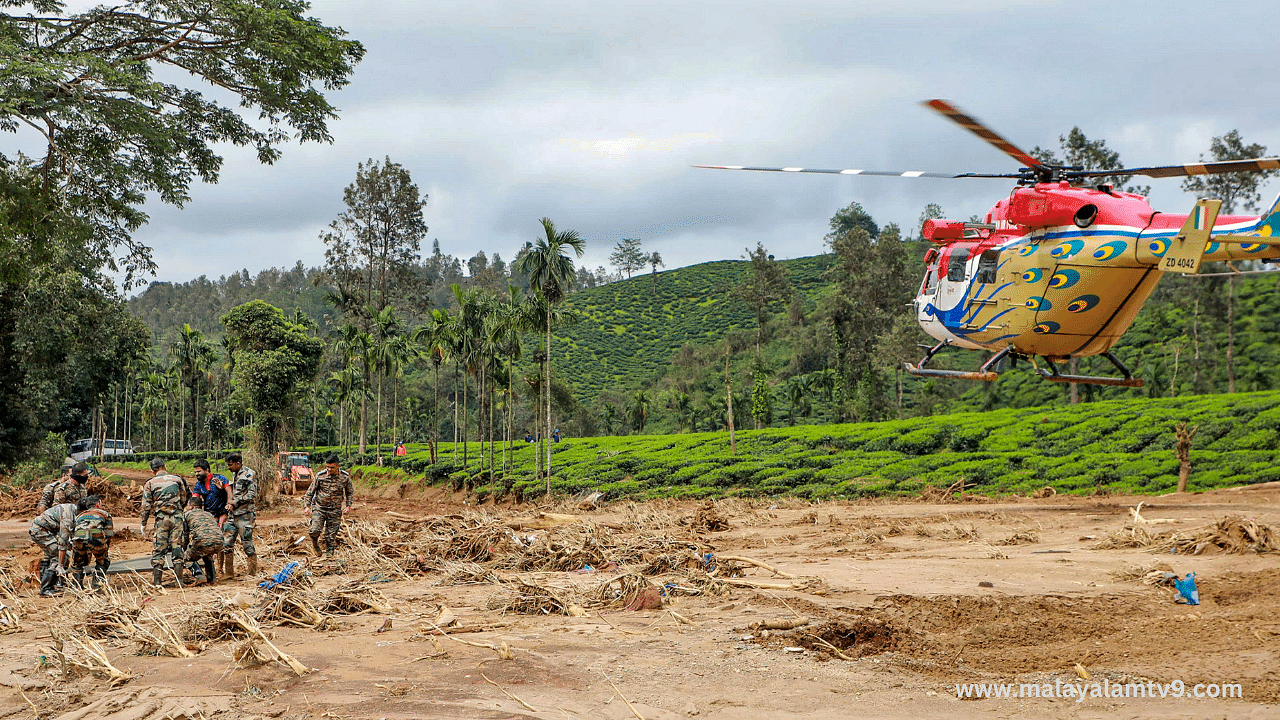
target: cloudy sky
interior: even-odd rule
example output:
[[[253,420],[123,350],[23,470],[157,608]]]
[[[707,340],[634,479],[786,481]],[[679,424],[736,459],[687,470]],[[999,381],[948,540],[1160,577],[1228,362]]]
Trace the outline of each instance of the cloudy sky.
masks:
[[[587,239],[586,265],[601,265],[620,238],[636,237],[673,267],[740,255],[759,240],[780,258],[818,254],[831,215],[856,200],[880,222],[914,227],[924,205],[936,201],[956,220],[984,212],[1010,189],[1008,181],[803,176],[690,169],[693,164],[837,167],[895,170],[1008,172],[1015,162],[919,104],[930,97],[948,98],[1023,148],[1052,147],[1074,125],[1117,150],[1129,166],[1196,161],[1213,137],[1233,129],[1280,154],[1280,91],[1273,49],[1280,4],[1257,2],[1063,2],[923,0],[819,0],[712,2],[486,1],[424,3],[408,0],[316,0],[312,15],[344,28],[368,50],[349,87],[331,97],[342,117],[331,125],[333,145],[290,145],[279,164],[260,167],[249,153],[230,148],[220,184],[194,188],[194,200],[182,211],[151,204],[152,223],[139,234],[155,251],[161,281],[323,261],[322,229],[343,209],[341,195],[361,160],[386,157],[405,166],[428,197],[429,238],[463,259],[482,249],[509,259],[523,242],[537,237],[543,215]],[[1185,213],[1191,201],[1175,180],[1154,180],[1151,198],[1156,208]]]

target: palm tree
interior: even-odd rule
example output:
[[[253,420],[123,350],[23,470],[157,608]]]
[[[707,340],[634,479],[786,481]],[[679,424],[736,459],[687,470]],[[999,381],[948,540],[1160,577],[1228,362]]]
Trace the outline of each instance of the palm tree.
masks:
[[[618,416],[618,411],[616,406],[611,403],[605,403],[602,412],[602,418],[607,434],[613,434],[613,429],[617,422]]]
[[[522,357],[522,333],[533,329],[537,326],[532,317],[538,309],[526,299],[520,289],[513,285],[508,287],[509,294],[506,302],[497,304],[493,309],[488,328],[492,342],[498,354],[507,357],[506,375],[503,390],[506,396],[506,414],[505,431],[506,439],[503,452],[503,471],[505,479],[507,471],[507,458],[510,447],[514,414],[515,380],[514,362]]]
[[[806,402],[809,391],[808,385],[802,376],[794,376],[785,383],[784,391],[790,407],[789,420],[789,425],[795,425],[797,415],[803,411],[807,417],[808,407]]]
[[[377,390],[375,445],[375,455],[380,455],[382,442],[383,418],[383,382],[384,378],[398,374],[401,365],[400,358],[400,351],[396,345],[403,334],[403,326],[392,305],[387,307],[373,315],[373,331],[371,335],[374,345],[374,367],[378,377]]]
[[[551,356],[552,306],[564,301],[574,274],[573,261],[563,253],[565,249],[572,249],[578,258],[585,252],[585,241],[581,239],[576,231],[557,231],[553,222],[545,217],[540,220],[546,237],[539,238],[518,263],[520,270],[529,276],[530,288],[544,299],[546,307],[546,320],[545,324],[546,340],[546,433],[543,438],[548,438],[552,429],[550,396],[551,378]],[[551,470],[551,445],[546,444],[547,495],[550,496]]]
[[[644,388],[636,391],[632,397],[632,404],[631,411],[633,426],[639,433],[643,433],[650,403],[650,399]]]
[[[358,363],[358,367],[361,371],[359,387],[360,396],[359,454],[365,454],[367,447],[367,401],[370,395],[368,385],[373,373],[375,354],[375,342],[370,334],[361,330],[355,325],[348,323],[340,328],[333,347],[344,360],[344,365],[349,367],[352,362]]]
[[[437,447],[439,439],[439,420],[438,416],[440,380],[439,375],[440,367],[444,363],[452,345],[452,335],[454,324],[447,310],[437,309],[432,311],[426,323],[414,333],[413,340],[421,346],[423,350],[430,358],[434,369],[435,379],[434,387],[435,398],[432,411],[432,435],[430,445],[430,453],[432,464],[438,463]]]
[[[189,392],[191,404],[191,424],[194,442],[198,435],[199,421],[199,395],[200,381],[204,376],[205,366],[214,358],[213,349],[199,331],[184,323],[179,333],[177,343],[170,350],[183,387]],[[185,431],[180,444],[185,450]],[[183,426],[185,430],[185,406],[184,402]]]
[[[669,405],[675,413],[679,432],[683,433],[688,425],[692,425],[692,402],[690,396],[685,392],[677,392],[670,398]]]

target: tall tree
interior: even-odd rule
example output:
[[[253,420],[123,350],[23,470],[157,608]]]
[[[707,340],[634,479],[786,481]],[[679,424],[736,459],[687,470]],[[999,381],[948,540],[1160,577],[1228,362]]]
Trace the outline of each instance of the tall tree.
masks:
[[[1261,197],[1259,189],[1263,181],[1278,174],[1275,170],[1253,172],[1231,173],[1189,178],[1182,183],[1182,190],[1196,194],[1200,198],[1210,197],[1222,200],[1221,214],[1232,214],[1237,208],[1256,213]],[[1246,145],[1237,130],[1233,129],[1224,135],[1211,139],[1210,152],[1213,161],[1224,161],[1262,158],[1266,156],[1267,147],[1256,143]],[[1236,280],[1235,275],[1228,277],[1227,331],[1228,339],[1225,362],[1228,380],[1228,393],[1235,393],[1235,308]],[[1205,161],[1205,156],[1201,153],[1200,159]]]
[[[914,280],[906,271],[907,251],[896,226],[888,225],[874,241],[861,226],[841,231],[837,222],[832,220],[833,233],[826,237],[837,259],[826,277],[836,285],[836,291],[826,299],[826,310],[835,345],[838,380],[843,391],[838,407],[841,415],[863,421],[881,419],[886,408],[883,390],[885,385],[876,366],[876,347],[880,338],[893,330],[896,318],[907,313],[907,305],[911,297]]]
[[[133,237],[148,218],[141,208],[148,195],[178,207],[189,201],[192,181],[217,182],[224,159],[214,150],[220,143],[254,147],[261,162],[270,164],[280,157],[280,145],[293,139],[330,142],[327,122],[337,115],[323,93],[344,86],[365,50],[341,31],[305,15],[307,4],[288,0],[204,0],[128,1],[71,12],[58,0],[3,0],[0,17],[0,130],[16,134],[0,155],[0,396],[0,465],[19,456],[32,435],[51,427],[42,399],[30,397],[34,389],[54,389],[42,376],[52,373],[67,376],[61,353],[27,353],[40,324],[97,330],[99,339],[90,348],[113,372],[128,365],[112,353],[137,341],[134,329],[90,317],[119,303],[117,279],[129,288],[154,269],[150,249]],[[48,305],[34,303],[61,282],[62,301]],[[228,102],[205,95],[212,85]],[[56,333],[45,333],[38,341],[56,341]],[[95,388],[81,378],[79,388]],[[97,359],[79,365],[94,368]]]
[[[1119,170],[1124,167],[1118,152],[1107,147],[1105,140],[1091,140],[1076,125],[1065,135],[1059,137],[1060,147],[1064,159],[1060,161],[1053,151],[1036,147],[1029,153],[1046,164],[1074,166],[1086,171],[1098,171]],[[1089,180],[1091,185],[1109,185],[1127,192],[1148,195],[1150,186],[1127,186],[1134,175],[1117,175],[1096,177]]]
[[[235,358],[234,379],[238,398],[253,413],[258,432],[258,451],[272,457],[286,442],[288,429],[299,414],[299,403],[318,371],[324,344],[319,339],[310,337],[303,327],[288,322],[280,309],[261,301],[254,301],[235,308],[224,317],[223,321]]]
[[[416,267],[420,257],[420,245],[427,232],[422,212],[427,200],[412,181],[409,171],[387,158],[381,163],[371,160],[358,164],[355,182],[344,190],[343,197],[347,210],[340,214],[320,236],[326,245],[326,269],[318,281],[332,282],[342,292],[359,298],[360,306],[346,308],[370,318],[394,303],[406,308],[419,309],[427,307],[426,280]]]
[[[756,344],[756,354],[760,353],[764,327],[770,314],[769,310],[771,303],[789,300],[794,292],[787,278],[785,270],[764,247],[759,241],[755,250],[747,250],[747,258],[752,262],[751,275],[744,281],[732,289],[731,294],[745,301],[757,320]]]
[[[1221,214],[1231,215],[1238,209],[1257,213],[1261,196],[1259,189],[1264,181],[1280,173],[1275,170],[1258,171],[1189,177],[1182,184],[1182,190],[1195,194],[1199,198],[1214,198],[1222,200]],[[1233,129],[1224,135],[1212,138],[1210,146],[1211,161],[1223,161],[1265,158],[1267,147],[1256,143],[1246,145],[1237,130]],[[1200,160],[1205,161],[1205,156],[1201,153]]]
[[[615,246],[615,251],[609,255],[609,262],[629,279],[634,272],[641,270],[648,262],[648,256],[642,252],[640,239],[624,239]]]
[[[651,266],[652,289],[656,298],[657,276],[657,269],[665,266],[660,254],[656,250],[646,256],[646,263]]]
[[[545,373],[546,401],[546,431],[544,441],[549,437],[552,430],[550,390],[551,386],[551,364],[552,306],[557,305],[565,299],[569,284],[574,276],[573,261],[563,253],[570,249],[580,258],[585,250],[585,241],[581,239],[576,231],[558,231],[550,218],[542,218],[541,222],[544,234],[521,260],[519,264],[521,271],[529,275],[531,289],[543,299],[545,305],[546,369]],[[551,493],[551,444],[547,442],[546,449],[547,494]]]

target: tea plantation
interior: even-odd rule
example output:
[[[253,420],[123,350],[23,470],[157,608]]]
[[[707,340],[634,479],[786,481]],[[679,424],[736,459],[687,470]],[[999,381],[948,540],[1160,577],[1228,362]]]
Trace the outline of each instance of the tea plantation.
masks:
[[[1168,399],[1106,401],[1068,406],[995,410],[876,423],[806,426],[739,432],[736,453],[731,456],[727,432],[569,439],[554,446],[552,489],[560,495],[599,489],[609,498],[761,496],[784,495],[815,499],[918,494],[926,485],[946,487],[962,477],[984,494],[1022,494],[1050,485],[1060,493],[1088,494],[1100,486],[1112,492],[1154,494],[1175,490],[1179,465],[1172,451],[1175,425],[1185,420],[1199,427],[1192,454],[1191,491],[1280,480],[1280,391],[1231,395],[1207,395]],[[494,483],[482,467],[479,442],[469,444],[465,467],[450,444],[441,445],[439,464],[430,465],[426,446],[415,446],[391,468],[360,465],[372,457],[352,457],[365,483],[407,482],[452,483],[456,488],[469,487],[485,498],[518,488],[526,497],[542,493],[546,487],[534,479],[534,446],[518,442],[511,458],[513,470],[502,480],[500,445]]]

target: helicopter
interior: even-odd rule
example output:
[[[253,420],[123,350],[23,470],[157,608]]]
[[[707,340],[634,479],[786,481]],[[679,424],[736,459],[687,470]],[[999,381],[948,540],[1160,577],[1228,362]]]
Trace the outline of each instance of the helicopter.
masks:
[[[694,168],[925,178],[1010,178],[1017,185],[978,222],[933,219],[925,221],[921,233],[932,244],[924,258],[925,271],[912,304],[920,327],[935,340],[918,363],[904,363],[910,375],[992,381],[1020,360],[1028,362],[1036,374],[1049,381],[1139,388],[1143,385],[1112,351],[1164,274],[1196,275],[1203,261],[1275,260],[1280,257],[1280,242],[1268,244],[1265,239],[1280,234],[1280,197],[1260,216],[1221,216],[1221,200],[1202,198],[1185,215],[1154,211],[1144,195],[1121,191],[1107,184],[1088,185],[1090,179],[1131,174],[1160,178],[1278,169],[1278,157],[1110,170],[1086,170],[1079,166],[1049,165],[1023,151],[948,101],[936,99],[921,103],[968,130],[1022,164],[1016,173],[951,173],[699,165]],[[975,372],[929,367],[937,354],[952,347],[993,353]],[[1057,367],[1072,358],[1102,356],[1118,370],[1119,377],[1066,374]]]

